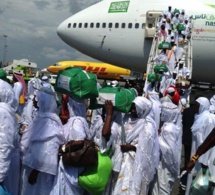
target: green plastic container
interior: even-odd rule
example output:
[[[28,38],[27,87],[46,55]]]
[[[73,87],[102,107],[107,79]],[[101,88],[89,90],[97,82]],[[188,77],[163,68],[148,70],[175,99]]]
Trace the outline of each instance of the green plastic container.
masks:
[[[82,99],[93,98],[98,96],[97,83],[97,76],[94,74],[89,73],[85,71],[80,68],[68,68],[61,71],[59,71],[56,79],[55,88],[56,91],[62,94],[67,94],[73,97],[79,98]]]

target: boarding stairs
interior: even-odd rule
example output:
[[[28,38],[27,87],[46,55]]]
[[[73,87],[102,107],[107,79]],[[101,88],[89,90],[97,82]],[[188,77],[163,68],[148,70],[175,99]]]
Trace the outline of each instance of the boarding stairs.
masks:
[[[159,29],[157,29],[154,35],[151,48],[149,55],[148,61],[147,63],[146,76],[144,89],[146,90],[147,87],[149,83],[148,80],[148,75],[154,73],[154,66],[158,65],[153,61],[154,57],[158,55],[160,51],[158,48],[158,46],[161,42],[159,40],[158,35]],[[190,39],[185,42],[187,43],[182,44],[178,44],[177,48],[183,49],[183,53],[181,59],[181,60],[185,62],[185,66],[190,70],[190,80],[192,77],[193,59],[192,46],[192,36]],[[174,63],[174,64],[170,64],[170,60],[169,61],[169,66],[173,66],[174,68],[174,65],[176,61],[175,60],[171,60],[171,63]],[[156,21],[157,23],[158,19],[158,17]],[[188,100],[189,102],[189,97]],[[173,55],[172,57],[174,57]]]

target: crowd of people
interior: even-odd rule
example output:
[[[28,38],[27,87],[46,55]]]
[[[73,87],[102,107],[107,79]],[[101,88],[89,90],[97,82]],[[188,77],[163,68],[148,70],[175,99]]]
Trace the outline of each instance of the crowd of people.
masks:
[[[132,195],[170,195],[174,185],[180,174],[182,143],[186,137],[187,132],[192,133],[187,142],[191,143],[192,147],[185,147],[185,162],[188,166],[187,170],[190,172],[194,166],[193,172],[189,173],[186,190],[187,195],[192,189],[192,181],[194,173],[202,166],[210,171],[211,175],[215,175],[213,162],[215,158],[215,153],[211,143],[215,133],[211,133],[215,126],[215,97],[211,97],[211,101],[204,97],[196,98],[194,107],[190,107],[187,101],[190,91],[190,86],[184,91],[181,85],[177,85],[180,78],[189,79],[190,72],[185,68],[180,51],[181,36],[184,42],[189,41],[190,29],[186,26],[189,19],[185,14],[184,10],[172,12],[171,7],[162,14],[162,19],[159,23],[160,31],[159,39],[165,38],[165,43],[169,39],[174,49],[180,52],[174,57],[176,67],[173,71],[166,49],[162,49],[162,53],[154,58],[158,61],[157,65],[167,65],[167,72],[159,70],[144,89],[138,82],[133,85],[136,95],[130,106],[130,112],[124,113],[116,110],[111,100],[107,99],[102,107],[93,110],[93,118],[87,118],[90,101],[85,99],[80,99],[64,94],[57,94],[46,76],[40,78],[32,78],[26,85],[21,74],[14,73],[12,87],[5,78],[1,77],[0,84],[0,183],[3,190],[10,192],[14,195],[47,195],[110,194],[117,195],[121,194]],[[70,154],[83,148],[86,140],[91,140],[95,145],[96,151],[99,152],[97,162],[101,156],[109,159],[110,163],[105,165],[101,170],[100,180],[105,179],[102,189],[98,189],[99,180],[94,184],[90,183],[88,188],[80,182],[80,178],[89,167],[72,165],[71,160],[74,157]],[[118,82],[108,83],[112,87],[119,87]],[[102,169],[107,170],[109,165],[110,174],[103,174]],[[209,144],[202,146],[205,139]],[[181,23],[186,27],[181,30]],[[88,156],[90,162],[93,156]],[[90,191],[91,187],[97,192]],[[186,123],[187,115],[190,119]]]

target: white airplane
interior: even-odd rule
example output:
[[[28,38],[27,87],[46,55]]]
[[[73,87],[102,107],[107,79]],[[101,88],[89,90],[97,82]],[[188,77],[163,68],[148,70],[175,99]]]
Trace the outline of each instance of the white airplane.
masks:
[[[58,27],[57,32],[61,39],[69,45],[87,55],[99,60],[136,71],[145,72],[150,49],[152,42],[152,37],[154,36],[156,29],[155,19],[164,11],[168,9],[168,6],[172,6],[172,11],[176,8],[180,10],[185,9],[185,14],[191,16],[193,25],[192,27],[193,61],[193,69],[192,78],[194,82],[207,82],[215,85],[215,4],[214,0],[164,0],[166,1],[158,0],[104,0],[72,16],[61,23]]]

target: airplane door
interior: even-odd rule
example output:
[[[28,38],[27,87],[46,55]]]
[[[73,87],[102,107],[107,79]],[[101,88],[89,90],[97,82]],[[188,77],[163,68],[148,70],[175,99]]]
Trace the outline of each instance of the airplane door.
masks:
[[[155,34],[156,30],[156,27],[157,19],[159,16],[160,15],[164,12],[162,11],[147,11],[146,15],[146,19],[145,34],[145,38],[153,38]]]

